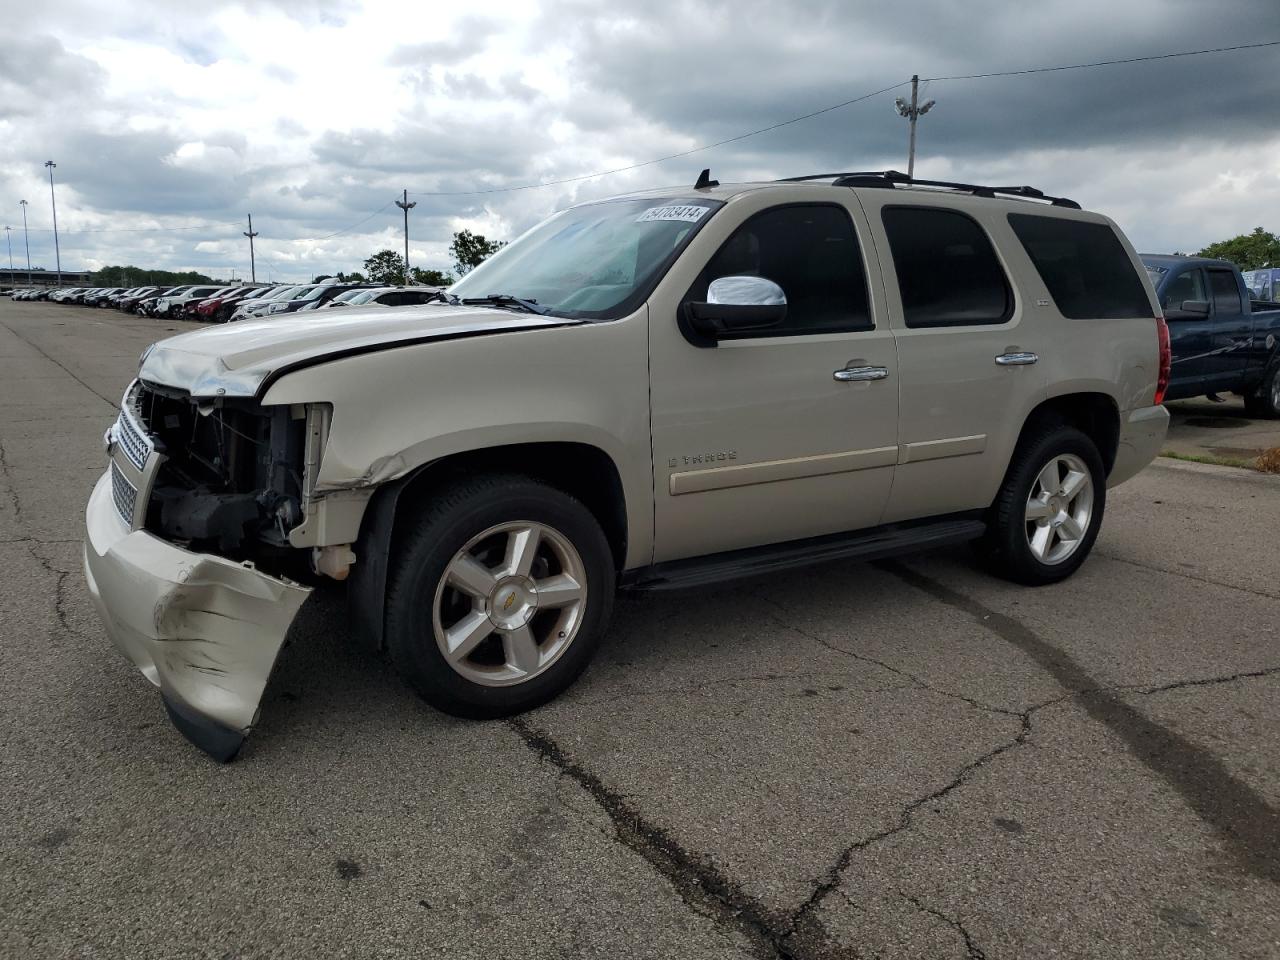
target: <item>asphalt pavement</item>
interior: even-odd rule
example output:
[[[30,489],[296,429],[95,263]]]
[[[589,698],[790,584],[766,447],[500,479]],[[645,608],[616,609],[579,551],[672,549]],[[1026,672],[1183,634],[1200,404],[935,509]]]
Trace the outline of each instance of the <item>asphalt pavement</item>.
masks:
[[[7,298],[0,301],[0,950],[4,958],[512,957],[707,958],[1268,958],[1280,953],[1280,477],[1163,459],[1109,495],[1104,528],[1090,561],[1068,583],[1032,591],[987,577],[962,550],[875,564],[840,563],[699,592],[623,596],[597,661],[559,701],[510,722],[473,723],[442,716],[415,698],[384,659],[347,642],[339,587],[317,592],[301,612],[264,701],[261,724],[235,764],[215,765],[168,724],[157,692],[113,650],[96,620],[80,574],[82,506],[105,461],[100,439],[144,346],[185,325]]]

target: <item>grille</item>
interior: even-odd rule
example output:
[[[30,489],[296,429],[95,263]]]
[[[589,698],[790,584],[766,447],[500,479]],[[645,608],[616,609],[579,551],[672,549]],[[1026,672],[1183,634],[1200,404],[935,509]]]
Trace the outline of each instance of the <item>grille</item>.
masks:
[[[118,513],[126,524],[132,528],[137,497],[137,490],[113,461],[111,465],[111,472],[113,501]]]
[[[123,409],[117,421],[117,438],[125,454],[133,465],[139,470],[143,470],[152,448],[150,441],[141,433],[128,414]]]

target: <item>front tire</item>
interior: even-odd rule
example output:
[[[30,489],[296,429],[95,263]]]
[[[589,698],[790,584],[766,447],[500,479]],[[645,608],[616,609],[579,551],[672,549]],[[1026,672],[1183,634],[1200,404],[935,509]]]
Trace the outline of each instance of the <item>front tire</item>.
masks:
[[[988,532],[979,549],[999,576],[1027,585],[1044,585],[1059,582],[1072,575],[1085,562],[1100,529],[1105,506],[1106,476],[1101,457],[1091,438],[1069,426],[1053,425],[1021,439],[1004,482],[990,511]]]
[[[401,549],[389,585],[387,604],[387,646],[400,672],[431,706],[458,717],[489,719],[523,712],[550,700],[572,684],[589,663],[606,628],[611,611],[616,578],[610,547],[595,517],[576,499],[550,486],[519,476],[490,476],[460,481],[436,493]]]

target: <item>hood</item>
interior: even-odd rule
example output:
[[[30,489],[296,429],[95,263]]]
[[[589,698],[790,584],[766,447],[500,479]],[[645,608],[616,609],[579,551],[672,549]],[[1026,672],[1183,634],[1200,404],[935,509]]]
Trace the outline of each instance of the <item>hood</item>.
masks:
[[[333,358],[437,340],[579,324],[586,322],[492,308],[432,304],[410,307],[311,311],[232,323],[186,333],[156,343],[144,354],[139,373],[140,380],[186,390],[195,397],[257,396],[268,382],[285,372]]]

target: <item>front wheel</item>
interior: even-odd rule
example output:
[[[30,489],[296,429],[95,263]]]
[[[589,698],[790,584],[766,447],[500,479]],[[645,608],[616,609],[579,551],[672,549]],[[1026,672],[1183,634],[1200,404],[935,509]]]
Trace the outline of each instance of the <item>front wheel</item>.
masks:
[[[988,532],[980,548],[999,575],[1026,585],[1045,585],[1066,579],[1084,563],[1100,530],[1105,504],[1105,470],[1094,442],[1079,430],[1066,426],[1050,426],[1020,442],[1004,482],[990,511]]]
[[[587,665],[607,627],[616,579],[609,545],[595,517],[579,501],[554,488],[524,477],[496,476],[462,481],[436,495],[402,548],[387,594],[387,637],[389,650],[401,673],[429,703],[447,713],[481,720],[529,710],[565,690]]]

